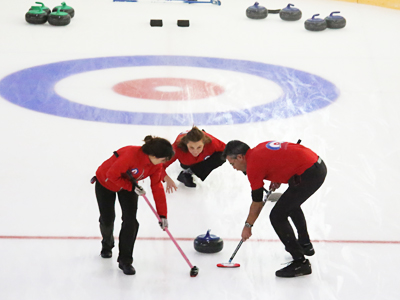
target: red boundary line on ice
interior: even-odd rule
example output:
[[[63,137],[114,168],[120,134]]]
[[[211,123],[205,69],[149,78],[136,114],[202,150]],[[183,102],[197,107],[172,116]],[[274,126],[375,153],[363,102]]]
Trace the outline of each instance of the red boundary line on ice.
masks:
[[[0,236],[0,239],[32,239],[41,240],[39,239],[48,240],[100,240],[102,237],[91,237],[69,236]],[[400,241],[378,241],[370,240],[372,241],[364,240],[312,240],[313,243],[344,243],[367,244],[400,244]],[[168,240],[170,239],[167,237],[138,237],[137,240],[155,240],[159,241]],[[251,239],[248,241],[255,242],[279,242],[279,239]],[[193,241],[193,238],[176,238],[176,240],[181,241]],[[223,238],[223,240],[228,241],[233,241],[237,242],[241,239],[229,238]]]

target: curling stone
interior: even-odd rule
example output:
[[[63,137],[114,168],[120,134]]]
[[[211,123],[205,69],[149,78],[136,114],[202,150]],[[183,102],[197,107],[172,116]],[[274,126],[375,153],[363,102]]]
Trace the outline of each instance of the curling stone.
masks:
[[[319,14],[315,14],[311,19],[307,19],[304,24],[306,29],[312,31],[321,31],[326,29],[327,27],[327,23],[324,19],[316,18],[314,17],[319,16]]]
[[[68,7],[64,1],[63,3],[62,1],[61,6],[58,6],[54,7],[52,11],[55,12],[59,11],[58,10],[59,7],[60,9],[61,12],[65,12],[69,14],[73,19],[75,12],[73,8],[69,6]]]
[[[291,7],[295,5],[291,4],[288,4],[286,8],[281,9],[279,14],[281,19],[287,21],[295,21],[300,20],[302,16],[302,12],[297,8]]]
[[[39,6],[32,6],[30,10],[26,13],[25,18],[26,21],[31,24],[43,24],[47,22],[48,18],[48,16],[46,12]]]
[[[46,12],[48,16],[51,12],[50,8],[46,7],[42,2],[34,2],[37,4],[41,5],[42,10]]]
[[[260,6],[258,2],[254,2],[256,3],[254,5],[247,8],[246,12],[246,16],[251,19],[263,19],[267,17],[268,15],[268,11],[265,7],[261,6]]]
[[[62,12],[60,8],[56,11],[58,12],[53,12],[49,15],[48,20],[49,24],[56,26],[64,26],[69,24],[71,20],[71,16],[66,12]]]
[[[196,251],[203,253],[215,253],[220,252],[223,248],[223,240],[217,236],[216,235],[212,235],[210,234],[210,230],[208,230],[206,234],[197,236],[197,237],[194,241],[194,247]]]
[[[335,16],[332,14],[341,13],[338,11],[330,13],[330,16],[326,17],[325,20],[327,24],[327,28],[333,29],[337,29],[344,28],[346,25],[346,20],[344,17],[335,15]]]

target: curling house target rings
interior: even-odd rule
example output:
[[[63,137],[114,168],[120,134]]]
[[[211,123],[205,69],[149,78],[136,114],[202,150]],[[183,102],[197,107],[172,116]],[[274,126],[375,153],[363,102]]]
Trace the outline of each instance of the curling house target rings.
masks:
[[[16,72],[7,76],[0,81],[0,95],[7,100],[22,107],[37,111],[62,117],[93,121],[123,124],[176,126],[201,125],[224,125],[266,121],[275,118],[287,118],[311,112],[326,107],[338,98],[339,92],[334,84],[316,75],[290,68],[251,61],[204,57],[178,56],[122,56],[120,57],[110,57],[83,59],[59,62],[33,67]],[[178,66],[219,69],[254,75],[278,84],[283,91],[282,95],[274,101],[244,109],[220,112],[184,113],[169,113],[133,112],[106,109],[73,102],[60,96],[54,91],[54,87],[58,81],[75,74],[98,70],[126,67],[137,67],[140,66]],[[242,99],[247,102],[252,99]],[[257,87],[245,87],[251,89]]]
[[[148,78],[144,79],[140,79],[121,82],[113,87],[113,90],[119,94],[130,97],[145,99],[168,100],[196,100],[211,96],[217,96],[223,93],[224,89],[220,86],[213,83],[200,80],[181,78]],[[167,93],[162,90],[158,90],[163,87],[175,88]]]

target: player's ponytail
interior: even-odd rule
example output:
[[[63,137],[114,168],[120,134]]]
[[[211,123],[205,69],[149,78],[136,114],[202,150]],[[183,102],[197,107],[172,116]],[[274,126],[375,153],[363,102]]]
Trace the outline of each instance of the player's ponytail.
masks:
[[[154,156],[157,158],[167,158],[167,160],[169,160],[173,157],[174,153],[171,143],[167,140],[163,138],[151,136],[152,135],[147,135],[144,139],[145,144],[141,147],[142,150],[145,154]]]

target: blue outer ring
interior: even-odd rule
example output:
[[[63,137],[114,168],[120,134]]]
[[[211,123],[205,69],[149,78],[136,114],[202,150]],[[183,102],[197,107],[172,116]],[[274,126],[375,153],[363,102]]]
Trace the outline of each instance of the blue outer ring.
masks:
[[[317,110],[325,107],[337,99],[339,93],[337,88],[330,82],[318,76],[301,71],[285,67],[249,61],[203,57],[177,56],[125,56],[121,57],[109,57],[74,60],[55,63],[25,69],[9,75],[0,81],[0,95],[9,101],[20,106],[40,112],[69,118],[112,123],[142,125],[169,125],[173,126],[204,125],[219,125],[236,124],[265,121],[275,118],[288,118]],[[60,96],[54,91],[54,87],[58,81],[75,74],[97,70],[122,67],[134,67],[137,66],[177,66],[209,68],[240,72],[258,76],[277,83],[285,93],[275,101],[245,109],[236,111],[175,114],[117,111],[90,106],[73,102]],[[251,99],[243,99],[243,101],[251,101]]]

